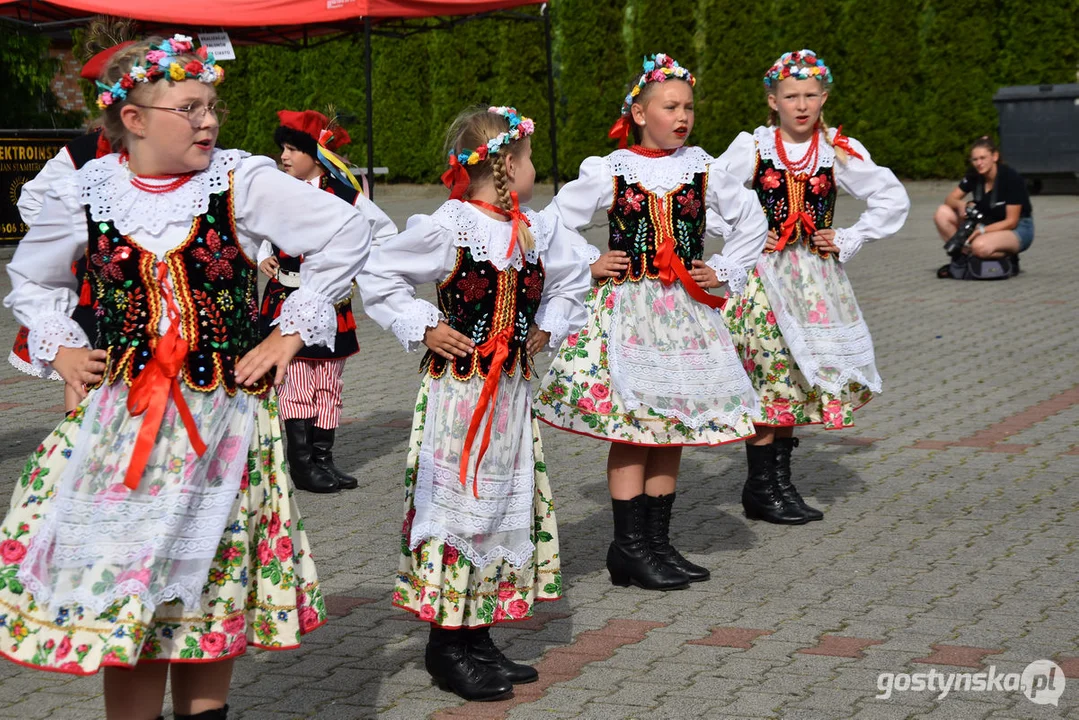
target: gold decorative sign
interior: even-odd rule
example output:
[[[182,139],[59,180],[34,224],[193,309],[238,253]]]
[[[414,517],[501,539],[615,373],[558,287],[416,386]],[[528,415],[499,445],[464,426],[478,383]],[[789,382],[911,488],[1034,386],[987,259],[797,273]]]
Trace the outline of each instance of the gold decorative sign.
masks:
[[[69,130],[24,132],[0,131],[0,242],[9,243],[19,241],[29,229],[19,216],[17,204],[23,185],[35,177],[49,160],[77,134]]]

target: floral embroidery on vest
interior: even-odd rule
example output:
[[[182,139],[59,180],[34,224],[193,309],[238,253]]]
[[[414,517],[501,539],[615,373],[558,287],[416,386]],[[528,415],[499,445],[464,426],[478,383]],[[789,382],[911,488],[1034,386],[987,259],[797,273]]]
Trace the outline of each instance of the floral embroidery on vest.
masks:
[[[684,184],[661,196],[645,189],[637,183],[628,183],[621,175],[613,176],[615,200],[608,210],[610,250],[623,250],[630,258],[630,268],[623,276],[599,281],[620,284],[627,280],[635,282],[644,278],[655,279],[660,276],[654,262],[659,234],[668,234],[676,240],[675,252],[687,267],[703,256],[703,242],[706,223],[706,214],[703,206],[707,177],[705,173],[696,173],[691,183]]]
[[[792,212],[806,212],[812,217],[818,230],[832,227],[836,196],[833,167],[820,167],[805,180],[799,181],[788,172],[777,168],[770,159],[763,159],[758,151],[757,155],[752,186],[767,216],[770,229],[780,233],[783,224]],[[821,257],[835,258],[835,254],[819,251],[811,244],[811,234],[799,223],[787,246],[800,242]]]
[[[520,272],[511,266],[499,272],[491,262],[474,260],[468,247],[459,247],[454,271],[438,286],[438,304],[449,325],[471,339],[479,346],[508,326],[513,326],[513,336],[509,342],[510,354],[501,369],[512,376],[519,364],[526,379],[532,378],[531,361],[525,349],[528,330],[533,323],[542,295],[545,273],[541,262],[529,263],[526,259]],[[477,352],[457,359],[452,364],[453,378],[463,381],[477,375],[485,378],[490,371],[491,357],[481,358]],[[443,377],[449,361],[428,351],[422,362],[421,369],[425,368],[435,377]]]
[[[238,388],[234,379],[234,363],[259,342],[258,327],[257,278],[255,266],[238,245],[233,219],[232,189],[212,196],[206,214],[194,219],[187,239],[167,253],[164,260],[169,270],[174,296],[181,309],[181,333],[190,346],[180,377],[192,390],[208,392],[223,386],[231,396],[239,389],[259,396],[271,387],[268,376],[249,388]],[[130,385],[150,358],[162,315],[162,300],[155,274],[157,256],[120,232],[109,222],[96,223],[90,220],[90,229],[99,236],[90,243],[87,254],[96,297],[100,344],[108,352],[107,369],[102,382],[111,383],[121,380]]]

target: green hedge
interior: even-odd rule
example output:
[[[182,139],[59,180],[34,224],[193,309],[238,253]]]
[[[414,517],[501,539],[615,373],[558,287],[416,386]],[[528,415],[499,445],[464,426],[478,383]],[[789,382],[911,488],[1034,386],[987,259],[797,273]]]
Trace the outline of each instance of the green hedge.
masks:
[[[792,12],[790,1],[696,0],[552,0],[559,158],[563,177],[573,177],[582,159],[613,148],[605,133],[616,117],[626,85],[638,72],[642,55],[667,51],[697,75],[695,143],[718,155],[738,133],[761,124],[768,114],[760,76],[783,51],[811,47],[829,62],[837,80],[827,107],[828,120],[864,142],[877,160],[906,177],[955,177],[962,169],[967,148],[973,137],[996,130],[995,91],[1005,85],[1075,82],[1079,50],[1079,0],[816,0],[811,12]],[[549,128],[542,24],[483,19],[401,40],[374,38],[375,162],[390,167],[390,180],[434,182],[443,169],[442,147],[444,131],[456,113],[473,102],[512,104],[538,121],[533,151],[540,178],[548,175]],[[222,142],[270,154],[277,109],[321,108],[331,102],[353,119],[347,126],[355,139],[349,155],[359,164],[365,163],[363,44],[360,36],[301,52],[278,48],[241,48],[222,91],[233,111]]]

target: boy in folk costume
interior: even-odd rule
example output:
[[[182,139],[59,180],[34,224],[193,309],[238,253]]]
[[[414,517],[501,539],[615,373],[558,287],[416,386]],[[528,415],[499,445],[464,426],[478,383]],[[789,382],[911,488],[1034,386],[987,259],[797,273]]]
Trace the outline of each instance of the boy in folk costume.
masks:
[[[321,346],[305,346],[290,364],[284,381],[277,389],[279,408],[285,426],[289,467],[294,485],[317,494],[358,487],[357,479],[336,468],[332,456],[342,403],[342,379],[345,360],[359,351],[352,306],[350,298],[337,304],[337,337],[332,349]],[[282,110],[277,113],[281,123],[273,137],[282,150],[281,161],[285,172],[352,205],[358,204],[363,196],[358,182],[335,152],[350,141],[348,133],[320,112]],[[291,256],[267,240],[260,248],[258,258],[260,270],[270,278],[265,290],[260,313],[260,327],[263,337],[269,334],[284,302],[300,285],[300,268],[304,258]],[[375,219],[374,232],[376,240],[396,234],[396,228],[386,215],[365,200],[366,207]]]
[[[761,399],[761,412],[754,422],[758,436],[747,443],[748,475],[741,499],[747,516],[778,524],[798,524],[822,519],[823,513],[804,501],[791,481],[791,453],[797,443],[794,427],[822,423],[827,430],[852,426],[852,412],[881,390],[872,341],[844,267],[865,242],[892,235],[904,225],[910,202],[902,185],[890,170],[875,164],[862,144],[825,125],[821,111],[832,82],[832,72],[812,50],[785,53],[766,74],[764,83],[771,112],[769,125],[738,136],[717,162],[757,194],[769,222],[768,240],[742,296],[727,304],[727,320],[748,373]],[[853,227],[840,229],[831,228],[838,186],[869,206]]]

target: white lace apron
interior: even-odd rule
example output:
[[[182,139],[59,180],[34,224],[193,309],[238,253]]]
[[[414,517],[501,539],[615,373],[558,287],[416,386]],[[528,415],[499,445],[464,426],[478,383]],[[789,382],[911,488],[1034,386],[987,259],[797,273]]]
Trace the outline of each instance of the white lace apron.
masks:
[[[608,342],[608,357],[612,382],[630,412],[644,405],[667,417],[676,418],[692,429],[697,429],[712,421],[734,427],[745,414],[756,415],[759,408],[758,398],[745,371],[720,313],[691,298],[679,281],[666,286],[659,280],[644,279],[638,282],[627,282],[617,288]]]
[[[448,370],[444,378],[429,378],[424,434],[419,455],[419,466],[414,503],[416,513],[412,527],[409,545],[413,550],[430,538],[439,538],[453,546],[479,569],[500,558],[519,569],[530,561],[534,551],[531,535],[533,518],[534,466],[530,385],[519,370],[512,376],[503,374],[492,406],[494,415],[490,444],[480,466],[476,468],[477,450],[471,451],[466,484],[460,480],[460,460],[470,421],[479,401],[485,379],[476,376],[465,382],[453,379]],[[474,495],[473,478],[478,496]]]
[[[780,330],[802,373],[811,384],[833,394],[839,394],[852,381],[879,393],[883,384],[875,364],[873,342],[843,265],[833,259],[820,257],[799,242],[781,252],[765,253],[758,262],[757,268]]]
[[[117,600],[136,595],[151,611],[160,603],[180,599],[187,610],[196,611],[219,543],[234,504],[246,464],[258,399],[241,391],[231,398],[221,388],[209,394],[181,389],[208,450],[198,458],[174,403],[170,402],[138,488],[131,490],[122,484],[144,416],[132,417],[126,407],[129,389],[119,381],[93,392],[41,530],[32,539],[18,576],[39,603],[53,610],[76,603],[99,615]]]

